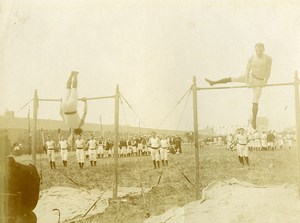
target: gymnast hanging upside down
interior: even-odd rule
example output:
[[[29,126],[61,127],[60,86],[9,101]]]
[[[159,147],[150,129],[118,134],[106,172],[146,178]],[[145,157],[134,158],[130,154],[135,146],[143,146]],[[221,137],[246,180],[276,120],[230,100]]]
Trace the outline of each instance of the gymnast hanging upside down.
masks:
[[[77,78],[78,72],[76,71],[72,71],[66,85],[66,93],[63,99],[62,100],[60,108],[60,114],[63,119],[71,129],[71,135],[73,135],[72,133],[78,135],[82,134],[82,129],[80,128],[84,125],[84,121],[87,113],[87,99],[85,98],[78,99],[77,84]],[[81,118],[80,118],[77,110],[78,100],[80,100],[84,102],[84,112]]]
[[[237,82],[246,83],[248,86],[253,88],[252,120],[251,122],[253,129],[256,129],[256,121],[258,110],[258,105],[260,97],[261,97],[262,89],[267,83],[269,79],[271,72],[272,58],[266,54],[264,54],[265,49],[263,43],[257,43],[255,46],[255,55],[251,56],[248,61],[246,71],[244,75],[237,77],[229,77],[214,81],[206,78],[205,80],[212,86],[216,84],[222,84],[230,82]]]

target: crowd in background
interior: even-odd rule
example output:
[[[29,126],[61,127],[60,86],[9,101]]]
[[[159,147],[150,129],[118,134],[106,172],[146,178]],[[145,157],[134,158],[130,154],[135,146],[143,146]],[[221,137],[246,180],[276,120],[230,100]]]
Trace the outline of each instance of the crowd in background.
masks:
[[[283,133],[277,132],[273,130],[267,131],[251,131],[247,133],[247,145],[250,151],[269,151],[281,149],[292,149],[293,142],[295,141],[295,134],[291,133]],[[214,144],[219,148],[224,148],[230,151],[236,149],[236,139],[237,133],[233,134],[230,134],[226,136],[222,136],[212,137],[205,140],[205,144],[208,145]]]

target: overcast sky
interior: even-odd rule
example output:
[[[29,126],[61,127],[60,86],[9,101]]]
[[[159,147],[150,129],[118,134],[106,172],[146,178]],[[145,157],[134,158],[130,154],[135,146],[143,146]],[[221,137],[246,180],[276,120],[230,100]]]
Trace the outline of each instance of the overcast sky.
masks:
[[[254,53],[254,43],[264,41],[267,54],[274,58],[270,83],[292,82],[295,70],[300,68],[300,7],[297,1],[233,1],[156,1],[112,1],[80,0],[68,1],[15,0],[1,2],[1,69],[0,80],[1,86],[0,113],[7,109],[16,111],[32,98],[34,89],[38,90],[39,98],[62,98],[65,91],[65,83],[71,71],[76,70],[80,72],[78,89],[80,97],[90,97],[114,95],[117,83],[121,92],[131,104],[140,118],[148,127],[174,129],[178,128],[190,131],[193,127],[192,94],[188,99],[185,111],[186,96],[165,121],[159,125],[192,84],[192,78],[196,75],[198,86],[207,86],[203,79],[208,76],[213,79],[231,75],[236,76],[244,72],[248,58]],[[246,124],[251,114],[251,89],[245,89],[198,92],[199,128],[210,126],[220,127]],[[294,87],[264,88],[258,115],[268,117],[273,128],[280,128],[294,124]],[[89,109],[86,122],[98,122],[101,114],[103,124],[112,124],[114,120],[114,102],[110,99],[89,102]],[[49,119],[60,119],[58,111],[60,104],[40,102],[39,117]],[[124,102],[120,107],[120,123],[138,127],[139,120]],[[15,114],[25,118],[28,112],[28,106]],[[182,119],[179,124],[181,113]]]

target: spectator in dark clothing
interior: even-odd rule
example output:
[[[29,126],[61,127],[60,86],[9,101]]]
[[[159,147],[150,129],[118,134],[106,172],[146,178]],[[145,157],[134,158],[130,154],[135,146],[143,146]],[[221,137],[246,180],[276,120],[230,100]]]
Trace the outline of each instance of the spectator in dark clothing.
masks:
[[[275,140],[275,136],[273,132],[271,131],[269,131],[267,135],[267,140],[268,150],[274,150]]]
[[[182,153],[181,144],[181,138],[178,136],[176,136],[174,140],[174,141],[176,152],[177,153],[181,154]]]
[[[105,148],[108,152],[108,157],[111,157],[113,153],[113,151],[112,150],[114,145],[110,138],[108,138],[107,142],[106,140]]]

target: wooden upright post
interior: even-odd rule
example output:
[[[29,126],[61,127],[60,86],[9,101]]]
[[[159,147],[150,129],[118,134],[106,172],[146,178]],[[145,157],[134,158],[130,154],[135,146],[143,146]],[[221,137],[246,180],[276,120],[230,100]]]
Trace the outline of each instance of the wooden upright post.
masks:
[[[103,137],[103,131],[102,122],[102,118],[100,114],[100,121],[101,133],[101,137]]]
[[[61,129],[59,127],[58,132],[58,143],[61,139]]]
[[[37,126],[37,119],[38,101],[38,95],[37,90],[34,91],[33,106],[33,119],[32,136],[32,159],[33,165],[36,165],[36,150],[37,144],[36,146]]]
[[[193,108],[194,126],[194,136],[195,154],[195,196],[196,200],[199,200],[200,198],[200,189],[199,170],[199,152],[198,133],[198,118],[197,99],[197,87],[196,78],[194,75],[193,80],[193,84],[192,88],[193,92]]]
[[[115,131],[114,150],[114,177],[113,194],[113,199],[117,199],[118,183],[118,151],[119,133],[119,85],[116,86],[115,101]]]
[[[45,140],[43,128],[41,128],[42,144],[43,150],[44,148],[45,144]],[[45,151],[43,151],[43,152],[44,152]]]
[[[300,117],[299,92],[299,84],[298,73],[299,72],[295,71],[294,77],[294,81],[295,99],[295,111],[296,137],[298,160],[297,162],[298,166],[298,195],[300,198]]]

